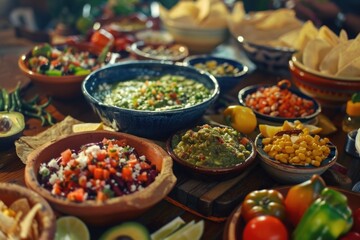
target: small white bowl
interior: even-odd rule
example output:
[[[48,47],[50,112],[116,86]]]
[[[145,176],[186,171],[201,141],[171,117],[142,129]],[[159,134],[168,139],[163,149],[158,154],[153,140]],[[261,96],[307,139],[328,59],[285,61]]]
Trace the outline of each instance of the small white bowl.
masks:
[[[316,174],[320,175],[333,165],[335,164],[338,156],[338,151],[335,145],[331,143],[327,143],[331,151],[328,157],[322,161],[321,166],[317,167],[311,165],[307,166],[299,166],[281,163],[270,157],[268,155],[263,149],[262,139],[264,138],[260,133],[255,140],[255,145],[257,152],[261,159],[261,166],[265,169],[268,174],[276,180],[281,183],[291,184],[296,183],[300,183],[310,179],[312,175]]]

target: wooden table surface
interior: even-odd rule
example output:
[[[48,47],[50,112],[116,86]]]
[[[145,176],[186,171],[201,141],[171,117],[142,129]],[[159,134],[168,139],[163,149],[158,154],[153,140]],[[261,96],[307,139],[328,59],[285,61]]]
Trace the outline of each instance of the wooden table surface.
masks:
[[[25,40],[15,38],[11,29],[0,31],[0,39],[7,39],[0,42],[0,86],[9,89],[13,89],[20,80],[24,86],[23,92],[24,96],[29,98],[37,94],[44,95],[23,76],[17,66],[17,60],[20,55],[30,49],[35,43]],[[333,121],[338,129],[334,134],[328,136],[333,143],[337,146],[339,151],[338,162],[342,165],[347,168],[347,175],[352,181],[352,185],[360,180],[360,160],[352,157],[344,151],[344,146],[346,138],[346,133],[342,131],[341,122],[344,117],[344,106],[338,107],[323,107],[323,114]],[[167,201],[163,200],[143,215],[136,220],[146,225],[151,233],[177,216],[181,216],[186,221],[194,220],[198,221],[203,218],[178,207]],[[24,185],[24,165],[17,156],[14,148],[0,152],[0,182],[10,182]],[[85,122],[97,122],[101,120],[93,113],[89,105],[83,97],[68,101],[53,100],[52,104],[62,116],[70,115],[75,118]],[[281,76],[271,73],[254,70],[238,86],[228,93],[231,97],[236,97],[239,90],[246,86],[255,84],[266,83],[275,83],[287,75]],[[225,222],[218,223],[205,219],[205,228],[203,239],[209,240],[216,239],[221,239],[224,230]],[[225,55],[242,60],[251,65],[240,50],[230,43],[230,47],[219,48],[214,54],[217,55]],[[25,135],[33,135],[45,129],[40,127],[39,121],[32,119],[27,119]],[[107,228],[98,228],[91,227],[90,230],[94,240]],[[224,52],[229,50],[229,54]]]

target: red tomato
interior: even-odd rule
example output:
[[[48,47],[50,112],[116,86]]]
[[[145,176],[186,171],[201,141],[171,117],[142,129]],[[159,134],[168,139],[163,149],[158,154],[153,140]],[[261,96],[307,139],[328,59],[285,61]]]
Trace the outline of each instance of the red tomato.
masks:
[[[91,37],[90,42],[97,46],[98,47],[102,48],[106,46],[108,42],[113,41],[114,39],[113,35],[105,30],[104,29],[100,29],[100,30],[94,32]]]
[[[360,240],[360,233],[351,231],[352,232],[349,232],[345,235],[340,238],[340,240]]]
[[[252,218],[246,225],[244,230],[243,233],[243,240],[287,240],[288,238],[288,233],[286,228],[282,222],[278,219],[275,217],[267,215],[268,216],[260,216]]]
[[[357,208],[354,212],[353,214],[354,222],[352,230],[356,232],[360,233],[360,208]]]

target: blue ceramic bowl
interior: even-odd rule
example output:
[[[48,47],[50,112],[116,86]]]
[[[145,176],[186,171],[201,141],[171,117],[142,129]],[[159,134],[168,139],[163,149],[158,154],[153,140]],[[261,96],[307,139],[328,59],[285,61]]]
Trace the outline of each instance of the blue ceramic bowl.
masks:
[[[240,70],[239,71],[239,72],[232,76],[220,76],[214,75],[218,82],[220,87],[220,93],[224,93],[232,89],[245,77],[248,72],[248,67],[245,65],[237,61],[230,59],[223,58],[207,55],[196,55],[188,57],[184,60],[185,65],[189,65],[194,67],[197,64],[204,64],[209,61],[216,61],[218,65],[222,64],[227,63]]]
[[[328,157],[322,161],[321,166],[317,167],[311,165],[307,166],[298,166],[287,164],[281,163],[272,158],[263,150],[263,146],[262,141],[264,137],[260,133],[255,140],[255,144],[256,150],[261,160],[260,164],[266,171],[269,175],[279,182],[284,183],[300,183],[310,179],[313,174],[317,174],[320,175],[333,165],[335,164],[338,156],[338,151],[335,145],[331,143],[327,143],[331,151]]]
[[[312,101],[314,104],[314,111],[312,114],[302,117],[291,118],[281,117],[276,117],[264,114],[259,112],[255,110],[253,110],[257,117],[260,123],[270,123],[276,125],[282,125],[285,120],[292,122],[296,120],[298,120],[304,123],[313,124],[317,121],[316,117],[320,114],[321,110],[321,105],[313,98],[304,94],[301,92],[297,90],[293,89],[288,89],[293,93],[302,98]],[[241,105],[246,106],[246,97],[250,94],[256,92],[259,88],[264,87],[269,87],[274,85],[253,85],[244,88],[239,91],[238,95],[238,99]]]
[[[209,74],[191,67],[157,61],[129,61],[108,66],[93,72],[85,79],[82,85],[82,91],[88,101],[104,123],[116,128],[120,131],[148,138],[158,139],[166,137],[178,130],[187,127],[196,122],[200,118],[206,110],[217,98],[219,94],[219,86],[215,78]],[[146,76],[153,77],[159,77],[167,74],[176,75],[180,75],[202,83],[211,90],[211,96],[203,102],[189,107],[174,110],[158,111],[133,110],[104,104],[102,98],[96,94],[100,85],[109,84],[135,79]]]

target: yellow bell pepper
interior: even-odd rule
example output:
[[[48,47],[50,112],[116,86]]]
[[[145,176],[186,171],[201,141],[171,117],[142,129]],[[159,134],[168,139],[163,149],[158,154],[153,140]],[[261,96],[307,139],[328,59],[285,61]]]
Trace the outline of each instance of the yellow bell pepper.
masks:
[[[257,125],[257,120],[256,116],[251,108],[239,105],[231,105],[226,108],[223,113],[225,120],[225,122],[239,132],[246,134],[248,134],[252,133],[255,129]]]

